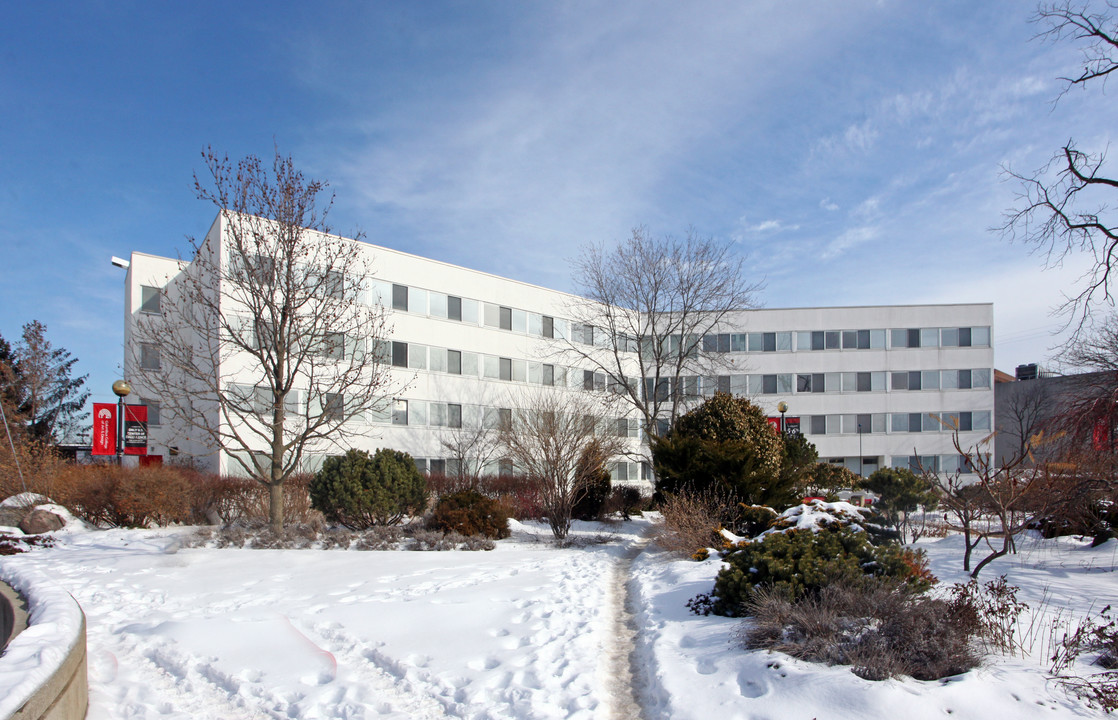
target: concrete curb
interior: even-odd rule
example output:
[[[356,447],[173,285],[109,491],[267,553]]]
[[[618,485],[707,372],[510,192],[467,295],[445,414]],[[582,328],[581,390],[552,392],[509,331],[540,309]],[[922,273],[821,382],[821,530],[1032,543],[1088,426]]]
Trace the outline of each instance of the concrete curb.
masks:
[[[0,580],[0,653],[7,646],[9,642],[27,627],[27,621],[28,617],[24,600],[8,585]]]

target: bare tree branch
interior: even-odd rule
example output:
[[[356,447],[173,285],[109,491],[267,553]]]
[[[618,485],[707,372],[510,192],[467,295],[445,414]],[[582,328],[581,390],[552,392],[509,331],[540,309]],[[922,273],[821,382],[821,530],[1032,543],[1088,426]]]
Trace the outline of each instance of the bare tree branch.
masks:
[[[132,364],[142,381],[166,403],[164,414],[175,431],[205,437],[208,452],[226,449],[247,474],[270,487],[271,524],[278,529],[283,523],[282,484],[302,467],[307,451],[340,446],[347,438],[365,433],[365,414],[383,410],[394,389],[383,350],[388,331],[384,310],[365,301],[364,283],[371,271],[359,242],[331,235],[326,221],[332,198],[320,205],[317,197],[327,189],[325,183],[306,179],[289,158],[277,154],[270,172],[252,155],[235,166],[209,149],[203,153],[213,181],[210,186],[195,178],[197,195],[216,204],[221,212],[215,227],[204,239],[191,241],[192,258],[164,289],[159,316],[140,315],[135,326]]]

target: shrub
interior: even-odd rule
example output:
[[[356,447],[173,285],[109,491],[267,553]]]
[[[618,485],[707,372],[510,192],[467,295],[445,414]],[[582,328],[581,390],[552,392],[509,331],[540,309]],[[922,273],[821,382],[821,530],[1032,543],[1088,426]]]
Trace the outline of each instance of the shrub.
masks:
[[[978,665],[980,658],[972,643],[979,630],[970,608],[950,601],[919,596],[911,584],[888,578],[851,575],[821,588],[818,592],[793,598],[773,587],[754,592],[747,608],[752,620],[739,629],[739,637],[748,648],[773,650],[809,661],[852,665],[854,673],[865,679],[880,680],[899,675],[909,675],[920,680],[932,680],[962,673]]]
[[[609,498],[612,489],[611,480],[611,475],[601,463],[600,456],[593,447],[588,447],[580,458],[576,469],[583,491],[572,507],[571,516],[576,519],[587,521],[600,519],[604,513],[606,502]],[[595,468],[590,466],[596,464]]]
[[[1067,690],[1078,697],[1108,713],[1118,710],[1118,620],[1112,616],[1112,609],[1109,604],[1097,616],[1084,619],[1072,633],[1066,634],[1058,646],[1052,658],[1051,673]],[[1073,671],[1080,655],[1087,653],[1096,654],[1095,664],[1104,670],[1084,675]]]
[[[750,538],[756,537],[773,526],[779,516],[773,509],[766,506],[755,505],[749,506],[739,505],[735,520],[735,532]]]
[[[482,476],[477,489],[482,494],[497,500],[507,509],[512,517],[518,520],[539,520],[544,517],[542,496],[540,484],[523,475],[506,474]]]
[[[652,453],[657,476],[657,495],[662,498],[685,491],[698,492],[716,491],[729,495],[733,501],[784,508],[795,502],[794,480],[798,473],[791,468],[785,473],[785,443],[773,429],[760,409],[746,399],[717,392],[713,397],[680,418],[666,437],[652,440]],[[804,448],[798,448],[795,454],[799,459]]]
[[[114,465],[69,465],[55,477],[56,500],[76,515],[91,524],[125,527],[145,527],[153,524],[163,526],[173,523],[191,522],[194,486],[189,473],[176,468],[160,466],[133,468],[124,468]]]
[[[921,507],[927,510],[935,509],[939,496],[934,483],[930,478],[915,474],[910,470],[902,468],[881,468],[859,483],[860,487],[878,494],[880,499],[875,503],[875,508],[882,513],[888,525],[900,533],[902,541],[909,539],[910,534],[919,534],[917,530],[909,527],[911,514]]]
[[[729,515],[732,505],[726,497],[714,491],[708,491],[704,493],[682,492],[670,495],[660,503],[660,510],[663,521],[655,530],[655,541],[667,551],[690,556],[701,548],[722,547],[723,539],[719,533],[725,518]]]
[[[379,449],[372,457],[366,451],[350,450],[343,456],[327,458],[321,470],[315,475],[308,488],[312,505],[330,520],[354,529],[363,529],[376,525],[392,525],[398,523],[404,516],[424,511],[427,503],[427,491],[425,481],[409,454],[389,449]]]
[[[440,498],[426,524],[428,529],[446,532],[455,532],[465,536],[482,535],[486,537],[499,539],[508,537],[510,533],[508,526],[509,513],[502,504],[473,490],[467,490]]]
[[[625,520],[629,520],[632,515],[641,514],[646,504],[646,500],[637,487],[626,485],[621,485],[613,488],[609,497],[606,502],[604,510],[607,515],[619,515]]]
[[[916,589],[927,589],[934,581],[927,568],[923,553],[891,545],[874,546],[864,530],[833,522],[816,530],[798,529],[770,533],[756,540],[739,543],[723,555],[726,566],[719,572],[714,586],[713,611],[720,615],[740,616],[758,588],[766,588],[795,600],[806,595],[813,595],[832,582],[855,579],[864,574],[903,580]]]

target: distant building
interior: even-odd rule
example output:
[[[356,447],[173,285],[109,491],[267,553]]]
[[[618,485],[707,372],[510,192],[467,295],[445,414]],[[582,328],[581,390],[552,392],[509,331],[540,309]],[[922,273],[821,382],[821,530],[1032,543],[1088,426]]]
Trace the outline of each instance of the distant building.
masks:
[[[967,448],[990,433],[995,423],[991,303],[743,310],[734,313],[703,341],[707,349],[725,355],[726,365],[715,377],[690,377],[681,390],[695,404],[719,390],[750,397],[774,418],[780,401],[789,404],[785,420],[816,444],[821,458],[867,475],[880,467],[925,467],[951,473],[961,467],[948,427],[956,425]],[[361,248],[375,259],[376,277],[364,279],[363,301],[383,305],[392,315],[391,361],[400,377],[416,377],[385,413],[365,418],[363,448],[391,447],[409,452],[423,470],[449,470],[441,439],[461,428],[480,427],[516,405],[517,397],[534,386],[555,385],[576,392],[604,391],[604,379],[587,368],[564,363],[557,352],[568,342],[595,342],[591,333],[571,322],[573,295],[362,242]],[[228,448],[208,448],[203,437],[173,431],[159,419],[176,398],[158,397],[135,380],[135,362],[158,362],[157,348],[138,348],[132,333],[137,316],[161,313],[159,296],[186,265],[177,260],[132,252],[125,295],[125,377],[134,383],[131,400],[149,405],[151,454],[190,457],[213,471],[236,471]],[[623,433],[645,460],[617,457],[611,468],[615,482],[649,482],[651,476],[639,421],[631,415],[617,418],[616,432]],[[325,450],[306,459],[306,470],[315,470],[329,451]],[[210,233],[222,233],[220,215]]]

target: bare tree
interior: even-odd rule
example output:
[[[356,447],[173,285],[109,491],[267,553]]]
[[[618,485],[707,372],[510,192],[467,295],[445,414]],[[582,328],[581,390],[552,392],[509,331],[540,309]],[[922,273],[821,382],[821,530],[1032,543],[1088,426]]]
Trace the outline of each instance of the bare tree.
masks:
[[[327,183],[305,178],[289,158],[277,153],[270,171],[253,155],[235,165],[209,148],[203,154],[213,182],[194,181],[198,197],[213,202],[221,211],[214,230],[203,239],[191,239],[192,259],[163,291],[159,315],[140,315],[134,330],[132,365],[140,381],[161,399],[164,422],[179,431],[202,436],[209,453],[223,448],[249,476],[269,487],[270,523],[277,530],[283,527],[283,483],[300,468],[309,449],[339,447],[346,438],[363,431],[362,415],[382,409],[393,389],[390,370],[382,356],[387,330],[384,311],[363,300],[363,283],[371,271],[359,242],[332,235],[326,219],[334,199],[320,202]]]
[[[554,536],[561,540],[567,536],[570,528],[573,508],[585,494],[596,470],[624,449],[623,441],[616,432],[607,399],[593,394],[551,389],[541,389],[520,398],[522,405],[501,422],[497,435],[505,459],[510,460],[540,487],[543,508]]]
[[[1110,313],[1084,332],[1078,340],[1063,353],[1062,359],[1070,365],[1088,371],[1118,371],[1118,313]]]
[[[966,468],[977,477],[974,483],[962,483],[957,475],[932,476],[943,494],[946,506],[963,528],[965,544],[964,569],[969,569],[972,551],[981,542],[985,542],[988,551],[971,572],[971,577],[977,578],[982,569],[995,560],[1015,550],[1015,536],[1026,529],[1033,518],[1044,513],[1051,494],[1047,486],[1051,478],[1048,467],[1044,465],[1024,466],[1022,458],[997,466],[989,449],[994,436],[990,435],[969,448],[962,447],[957,427],[953,434],[953,444],[956,451],[963,459]]]
[[[1084,286],[1067,296],[1062,309],[1079,331],[1089,319],[1096,303],[1112,303],[1111,272],[1118,257],[1118,227],[1109,213],[1118,184],[1105,170],[1105,153],[1080,150],[1073,140],[1069,140],[1044,167],[1031,174],[1021,174],[1006,168],[1006,174],[1020,183],[1016,206],[1007,212],[1001,229],[1004,236],[1035,246],[1047,259],[1048,265],[1055,265],[1074,252],[1081,251],[1093,255],[1093,266],[1083,278]],[[1038,36],[1054,42],[1068,40],[1081,45],[1084,63],[1083,72],[1073,77],[1060,78],[1066,83],[1062,95],[1072,88],[1105,81],[1118,65],[1118,26],[1111,15],[1115,5],[1108,1],[1103,12],[1092,12],[1087,4],[1065,0],[1057,3],[1041,3],[1033,20],[1044,28]]]
[[[1007,395],[1006,399],[997,409],[998,413],[999,439],[998,444],[999,462],[1021,458],[1031,458],[1034,448],[1034,438],[1043,428],[1045,420],[1052,411],[1052,401],[1044,383],[1039,381],[1022,381],[1001,389]],[[1002,440],[1013,441],[1012,452],[1006,446]]]
[[[461,482],[471,487],[476,487],[485,468],[499,458],[501,446],[496,432],[483,424],[471,427],[464,427],[443,431],[439,437],[440,445],[447,454],[448,465],[453,462],[454,472],[448,466],[448,474],[455,474]]]
[[[755,307],[754,295],[761,284],[747,282],[742,258],[735,256],[731,245],[689,231],[683,240],[669,236],[654,238],[645,227],[636,227],[629,238],[610,250],[601,245],[587,247],[575,264],[575,284],[585,299],[571,310],[577,326],[572,329],[567,351],[582,365],[605,377],[605,385],[639,412],[649,434],[659,436],[657,417],[673,424],[686,397],[698,395],[700,377],[722,363],[716,337],[710,337],[730,312]]]

